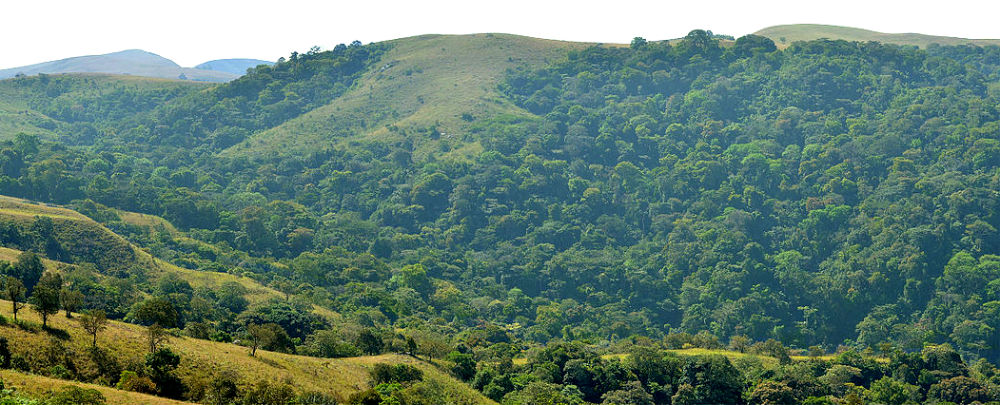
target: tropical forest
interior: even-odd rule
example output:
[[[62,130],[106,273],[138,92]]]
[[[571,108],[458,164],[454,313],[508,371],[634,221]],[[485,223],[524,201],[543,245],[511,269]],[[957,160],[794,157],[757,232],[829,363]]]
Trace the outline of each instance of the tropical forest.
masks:
[[[790,40],[759,33],[739,37],[695,29],[680,39],[610,44],[553,41],[505,34],[427,35],[380,42],[317,47],[250,68],[235,80],[219,83],[110,74],[20,74],[0,84],[0,404],[468,404],[539,405],[854,404],[983,404],[1000,401],[1000,50],[998,44],[910,44],[830,38]]]

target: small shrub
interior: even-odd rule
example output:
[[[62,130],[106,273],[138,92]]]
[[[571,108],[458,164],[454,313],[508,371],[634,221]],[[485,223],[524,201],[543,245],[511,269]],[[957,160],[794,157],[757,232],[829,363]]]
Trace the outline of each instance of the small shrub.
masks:
[[[239,390],[237,384],[237,377],[235,373],[226,371],[215,375],[209,383],[205,393],[205,399],[208,404],[213,405],[226,405],[235,403],[239,396]]]
[[[58,392],[52,395],[48,401],[49,405],[102,405],[106,403],[106,398],[98,391],[94,389],[87,389],[74,386],[68,386],[63,388]]]
[[[71,379],[71,373],[64,366],[60,365],[54,365],[49,368],[47,373],[49,377],[60,379]]]
[[[118,382],[115,387],[120,390],[149,394],[156,394],[156,386],[152,380],[144,376],[140,376],[133,371],[127,370],[122,372]]]
[[[253,388],[247,389],[239,403],[243,405],[283,405],[290,404],[295,398],[294,390],[288,382],[271,384],[265,381],[260,381]]]
[[[30,372],[30,364],[24,356],[17,354],[13,354],[11,357],[11,368],[19,371],[26,372]]]
[[[382,403],[382,399],[378,392],[373,389],[369,389],[351,395],[348,400],[348,403],[354,405],[379,405]]]
[[[414,381],[421,381],[423,378],[423,372],[419,369],[413,366],[406,364],[402,364],[392,365],[384,363],[377,363],[371,372],[372,378],[376,384],[391,383],[397,383],[402,384]]]

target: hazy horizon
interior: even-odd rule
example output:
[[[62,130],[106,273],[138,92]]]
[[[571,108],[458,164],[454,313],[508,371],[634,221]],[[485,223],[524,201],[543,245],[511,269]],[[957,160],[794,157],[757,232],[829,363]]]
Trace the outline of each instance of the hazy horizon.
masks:
[[[490,32],[508,33],[542,38],[586,42],[626,43],[638,35],[651,40],[678,38],[697,28],[738,37],[769,26],[788,24],[821,24],[847,26],[891,33],[907,32],[977,39],[1000,38],[1000,27],[992,22],[1000,4],[982,4],[969,0],[952,1],[946,9],[925,4],[899,1],[876,2],[853,0],[839,2],[836,7],[804,7],[801,2],[782,0],[747,2],[725,0],[705,7],[689,2],[617,1],[614,8],[598,1],[550,2],[510,1],[487,6],[451,0],[416,2],[387,1],[375,8],[359,2],[333,4],[306,0],[287,0],[278,7],[263,1],[229,1],[201,2],[182,0],[166,3],[137,3],[118,0],[83,2],[52,0],[42,2],[8,4],[0,35],[11,39],[0,44],[0,69],[10,68],[78,56],[103,54],[129,49],[140,49],[155,53],[187,67],[215,59],[244,58],[272,60],[315,46],[325,49],[355,40],[366,43],[424,34],[464,34]]]

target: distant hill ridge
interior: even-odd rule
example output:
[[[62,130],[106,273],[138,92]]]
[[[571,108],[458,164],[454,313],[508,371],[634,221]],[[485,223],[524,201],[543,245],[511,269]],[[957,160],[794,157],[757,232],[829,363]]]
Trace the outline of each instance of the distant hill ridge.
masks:
[[[210,61],[193,68],[182,67],[171,60],[144,50],[132,49],[107,54],[82,56],[68,58],[24,66],[0,70],[0,79],[10,78],[22,74],[26,75],[72,73],[97,73],[120,74],[159,78],[213,82],[227,82],[245,74],[246,68],[262,64],[267,64],[271,62],[249,59],[234,59]]]
[[[938,36],[915,33],[886,33],[865,29],[832,25],[810,24],[792,24],[767,27],[756,32],[754,34],[770,38],[780,47],[787,46],[796,41],[806,41],[824,38],[831,39],[840,39],[850,41],[874,41],[888,44],[907,45],[912,45],[924,48],[931,44],[948,45],[960,45],[965,44],[982,46],[993,45],[1000,45],[1000,39],[971,39],[943,36]]]
[[[247,69],[255,67],[259,65],[272,65],[272,62],[256,59],[219,59],[205,62],[194,67],[197,69],[210,70],[214,71],[225,72],[237,75],[242,75],[246,73]]]

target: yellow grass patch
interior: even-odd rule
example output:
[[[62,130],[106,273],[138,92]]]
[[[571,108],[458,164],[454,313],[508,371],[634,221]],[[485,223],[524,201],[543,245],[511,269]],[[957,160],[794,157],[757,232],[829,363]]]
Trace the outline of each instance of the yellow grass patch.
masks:
[[[35,375],[21,373],[11,370],[0,370],[0,376],[6,387],[15,389],[15,393],[24,394],[29,397],[36,398],[42,398],[59,391],[64,387],[71,386],[98,390],[106,398],[109,405],[164,405],[187,404],[191,403],[162,398],[150,395],[119,390],[104,386],[61,380]]]

